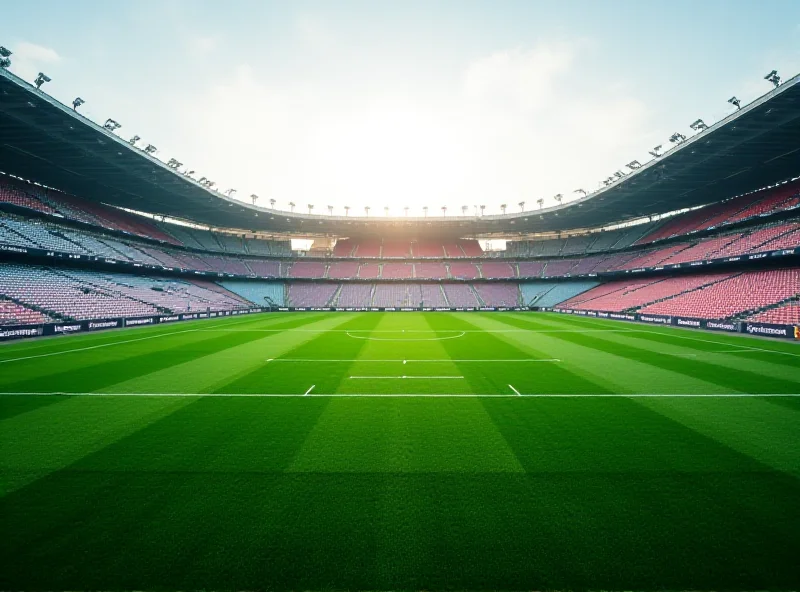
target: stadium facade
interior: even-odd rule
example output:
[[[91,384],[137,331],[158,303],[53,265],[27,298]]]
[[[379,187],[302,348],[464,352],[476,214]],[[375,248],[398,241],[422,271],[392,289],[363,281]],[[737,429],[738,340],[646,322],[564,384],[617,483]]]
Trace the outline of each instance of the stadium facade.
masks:
[[[554,310],[563,313],[800,339],[800,78],[795,78],[645,164],[606,180],[604,188],[557,207],[511,214],[413,218],[306,215],[250,205],[219,194],[61,104],[6,71],[0,69],[0,169],[0,339],[60,334],[251,313],[267,310],[395,311],[416,310]],[[326,246],[303,254],[291,251],[291,237],[317,238]],[[505,253],[484,253],[477,239],[496,237],[509,240]]]

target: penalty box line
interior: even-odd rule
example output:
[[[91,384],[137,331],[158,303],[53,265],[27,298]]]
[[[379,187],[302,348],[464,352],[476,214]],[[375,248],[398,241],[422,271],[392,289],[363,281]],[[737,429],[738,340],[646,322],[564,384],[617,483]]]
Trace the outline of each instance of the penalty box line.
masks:
[[[270,358],[265,361],[270,362],[311,363],[400,363],[404,364],[411,363],[520,363],[555,362],[561,362],[561,359],[552,358],[548,359],[448,359],[341,359],[301,359],[279,358]]]
[[[666,393],[630,394],[590,393],[585,394],[569,393],[558,393],[544,394],[540,393],[522,394],[514,389],[516,394],[503,393],[487,394],[453,393],[416,393],[334,393],[330,394],[312,393],[313,386],[305,394],[293,393],[274,394],[266,393],[115,393],[93,392],[0,392],[0,396],[54,396],[77,397],[173,397],[206,398],[308,398],[316,397],[323,398],[379,398],[383,397],[428,398],[592,398],[729,398],[798,398],[800,394],[775,393],[765,394],[733,393],[699,394],[670,394]]]

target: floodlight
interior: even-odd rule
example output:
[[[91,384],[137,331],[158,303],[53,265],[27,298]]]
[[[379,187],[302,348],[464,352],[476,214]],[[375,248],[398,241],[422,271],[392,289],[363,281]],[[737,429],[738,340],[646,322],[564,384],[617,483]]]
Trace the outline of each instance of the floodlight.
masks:
[[[131,145],[135,145],[141,138],[140,136],[136,135],[134,135],[129,141],[129,142]]]
[[[780,85],[781,79],[776,70],[772,70],[771,72],[764,77],[764,79],[774,84],[776,88]]]
[[[76,109],[85,103],[85,102],[82,98],[78,97],[72,101],[73,110],[78,110]]]
[[[736,96],[732,96],[727,102],[735,106],[737,109],[741,109],[741,105],[740,101]]]
[[[154,154],[157,152],[157,148],[153,145],[149,144],[145,147],[144,151],[149,154]]]
[[[701,131],[707,129],[708,129],[708,127],[704,122],[702,119],[697,119],[696,121],[691,124],[690,123],[690,128],[696,131]]]
[[[236,189],[230,188],[224,192],[227,196],[231,197],[236,193]]]
[[[45,73],[40,72],[34,81],[35,86],[36,85],[37,89],[40,89],[43,84],[51,81],[51,78],[44,74]]]
[[[9,59],[12,54],[12,52],[6,48],[0,45],[0,68],[6,68],[10,67],[11,63],[10,59]]]
[[[662,145],[657,145],[659,146],[654,147],[652,151],[649,151],[649,155],[650,154],[655,158],[657,158],[661,156],[661,154],[659,154],[659,151],[662,147]]]
[[[675,132],[669,139],[670,142],[679,144],[683,142],[687,139],[684,135],[678,132]]]
[[[641,164],[638,160],[634,160],[625,165],[629,168],[633,170],[640,168],[641,168]]]
[[[176,158],[172,158],[168,161],[167,166],[169,167],[176,170],[181,167],[183,163],[179,162]]]
[[[576,189],[578,190],[574,190],[573,193],[580,193],[584,196],[588,195],[587,194],[587,192],[583,189]]]
[[[203,184],[207,181],[207,178],[204,176],[202,176],[198,181],[198,183]]]
[[[619,170],[614,173],[614,176],[619,179],[623,178],[625,175],[626,177],[625,173],[620,170]]]
[[[123,126],[114,120],[109,118],[110,119],[107,119],[103,126],[107,131],[113,132]]]
[[[257,194],[251,194],[250,197],[252,201],[252,202],[254,206],[259,198],[259,197]]]
[[[561,204],[563,199],[563,195],[561,194],[557,194],[554,196],[554,200]]]

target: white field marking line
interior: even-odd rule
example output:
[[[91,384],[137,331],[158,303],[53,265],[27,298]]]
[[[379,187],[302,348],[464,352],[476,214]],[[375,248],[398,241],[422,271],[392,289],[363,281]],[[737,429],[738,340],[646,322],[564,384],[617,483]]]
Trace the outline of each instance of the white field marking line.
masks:
[[[800,354],[793,353],[742,345],[733,344],[702,339],[687,336],[677,335],[670,333],[665,333],[658,331],[635,330],[635,332],[654,334],[658,334],[682,339],[686,339],[700,342],[709,343],[726,346],[730,346],[742,348],[750,350],[790,356],[796,357],[800,357]]]
[[[307,359],[279,359],[266,359],[267,362],[311,363],[404,363],[443,363],[447,362],[460,363],[526,363],[549,362],[560,362],[562,359],[453,359],[419,359],[417,360],[411,359]]]
[[[274,329],[241,329],[210,328],[206,329],[197,329],[197,331],[212,332],[297,332],[320,333],[438,333],[497,333],[501,334],[510,333],[575,333],[598,332],[622,333],[629,332],[636,332],[639,330],[629,329],[512,329],[488,330],[395,330],[371,330],[367,329],[363,330],[327,329],[308,329],[296,328]]]
[[[410,376],[405,375],[401,376],[349,376],[349,379],[463,379],[463,376]]]
[[[90,350],[128,343],[185,333],[199,331],[196,329],[185,330],[166,333],[133,339],[125,340],[85,347],[34,355],[8,359],[0,360],[0,364],[31,359],[47,357],[64,354]]]
[[[0,396],[46,396],[99,397],[192,397],[196,398],[209,397],[260,397],[265,398],[338,397],[355,398],[359,397],[370,398],[377,397],[464,398],[481,398],[485,397],[510,398],[626,398],[782,398],[798,398],[800,394],[755,394],[739,393],[717,394],[607,394],[526,394],[514,395],[506,393],[488,394],[351,394],[344,393],[324,394],[302,394],[228,393],[120,393],[86,392],[75,393],[63,392],[0,392]]]
[[[311,386],[304,394],[304,396],[308,396],[315,387],[315,385],[311,385]]]
[[[15,361],[49,356],[104,347],[112,345],[143,340],[189,332],[214,331],[214,329],[204,329],[194,328],[180,331],[176,331],[134,339],[100,344],[83,348],[77,348],[69,350],[62,350],[45,354],[40,354],[4,360],[0,360],[0,364]],[[231,319],[224,319],[232,325],[238,325],[243,324],[247,321],[253,322],[257,319],[252,318],[244,319],[239,318],[239,322],[235,322]],[[102,332],[95,335],[109,337],[114,335],[114,331]],[[93,333],[83,333],[78,336],[87,336]],[[15,342],[9,341],[8,346]],[[38,349],[43,346],[37,346],[36,349]],[[215,322],[221,319],[214,319]],[[200,321],[209,321],[207,319]]]
[[[516,389],[510,384],[509,383],[509,387],[517,396],[521,396],[520,392]]]
[[[346,332],[346,335],[352,338],[364,340],[380,341],[403,342],[430,341],[436,341],[452,339],[463,337],[467,332],[463,331],[458,334],[446,336],[427,338],[412,338],[408,339],[402,338],[389,338],[373,337],[352,335],[350,332]]]

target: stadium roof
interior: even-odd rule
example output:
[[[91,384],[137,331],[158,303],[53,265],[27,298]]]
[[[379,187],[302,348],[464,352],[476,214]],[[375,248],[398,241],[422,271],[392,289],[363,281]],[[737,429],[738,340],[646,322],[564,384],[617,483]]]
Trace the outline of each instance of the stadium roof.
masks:
[[[210,190],[91,121],[5,70],[0,69],[0,168],[7,173],[38,182],[84,198],[134,210],[183,219],[215,227],[310,236],[321,234],[339,236],[412,233],[417,235],[502,236],[595,227],[714,202],[800,175],[800,75],[794,78],[604,188],[564,205],[505,215],[430,217],[373,217],[309,215],[253,206]]]

